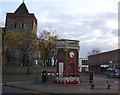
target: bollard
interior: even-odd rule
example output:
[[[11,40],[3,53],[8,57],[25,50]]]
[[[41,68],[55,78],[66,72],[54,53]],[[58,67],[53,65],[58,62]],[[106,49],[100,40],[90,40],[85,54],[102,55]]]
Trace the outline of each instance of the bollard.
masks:
[[[90,84],[93,84],[93,72],[90,72],[89,79]]]
[[[47,75],[46,71],[43,71],[42,74],[42,83],[46,82],[46,79]]]
[[[110,89],[111,85],[108,85],[107,89]]]
[[[107,89],[110,89],[111,86],[107,80]]]
[[[92,89],[96,86],[92,84],[91,86],[91,90]]]

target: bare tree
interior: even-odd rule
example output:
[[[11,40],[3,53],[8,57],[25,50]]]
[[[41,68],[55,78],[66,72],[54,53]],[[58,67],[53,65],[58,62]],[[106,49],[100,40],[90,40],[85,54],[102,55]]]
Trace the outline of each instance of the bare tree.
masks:
[[[97,54],[101,53],[101,50],[98,48],[93,48],[89,53],[88,51],[88,56]]]

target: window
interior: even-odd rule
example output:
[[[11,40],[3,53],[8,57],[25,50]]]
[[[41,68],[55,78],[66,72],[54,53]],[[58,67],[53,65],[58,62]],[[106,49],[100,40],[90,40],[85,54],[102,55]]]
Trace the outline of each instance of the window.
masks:
[[[25,24],[22,23],[21,26],[21,28],[25,29]]]
[[[115,67],[117,68],[118,67],[117,63]]]
[[[17,23],[15,23],[15,28],[17,28]]]
[[[85,60],[82,60],[82,63],[85,63]]]

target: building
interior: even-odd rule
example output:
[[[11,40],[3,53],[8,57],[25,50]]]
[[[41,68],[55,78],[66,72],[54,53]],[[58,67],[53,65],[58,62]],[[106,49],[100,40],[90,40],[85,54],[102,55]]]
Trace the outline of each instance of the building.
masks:
[[[57,41],[57,47],[56,45],[57,53],[57,73],[58,75],[56,77],[58,83],[74,84],[76,84],[80,83],[79,75],[78,66],[79,61],[78,63],[79,57],[79,41],[77,40],[61,39],[60,39],[58,40]]]
[[[6,15],[6,19],[5,28],[6,32],[15,32],[28,31],[33,33],[37,33],[37,20],[34,14],[33,13],[29,13],[27,8],[24,2],[16,9],[17,10],[13,13],[7,13]]]
[[[0,49],[0,53],[1,63],[4,64],[6,63],[6,49],[4,41],[5,29],[6,28],[2,27],[0,29],[0,40],[1,38],[0,43],[0,47],[1,45]]]
[[[119,68],[120,62],[120,49],[118,49],[110,51],[97,54],[88,56],[88,60],[89,66],[90,71],[94,71],[96,73],[104,73],[105,72],[107,68],[113,68],[114,69]]]
[[[3,43],[3,36],[2,38],[3,32],[3,28],[1,26],[0,31],[0,63],[1,61],[0,65],[2,63],[3,53],[3,49],[2,51],[3,47],[2,45]]]
[[[88,58],[79,58],[79,72],[88,72],[89,70]]]
[[[21,32],[28,33],[27,38],[28,36],[28,35],[33,33],[34,34],[35,34],[37,38],[37,20],[34,14],[35,13],[29,13],[29,12],[24,2],[22,2],[22,4],[18,7],[14,13],[7,13],[6,16],[5,30],[6,34],[12,32],[12,33],[14,32],[18,33],[16,32]],[[25,55],[25,53],[23,53],[27,50],[22,50],[22,49],[20,50],[18,46],[18,48],[8,47],[7,46],[6,54],[7,60],[7,64],[4,65],[15,66],[21,66],[25,65],[22,63],[24,59],[25,61],[26,60],[26,66],[27,64],[28,66],[28,62],[30,59],[31,60],[30,54],[36,57],[37,56],[37,52],[34,52],[34,53],[30,51]],[[37,43],[36,39],[33,39],[33,40],[35,44]],[[25,42],[26,46],[28,44],[27,41]],[[29,59],[28,60],[28,61],[27,61],[26,59]],[[27,58],[25,59],[26,58],[25,57]]]
[[[79,41],[73,40],[63,39],[59,39],[61,40],[57,40],[57,48],[56,46],[57,50],[57,72],[59,73],[63,73],[64,78],[65,77],[72,76],[78,76],[78,65],[79,51]]]

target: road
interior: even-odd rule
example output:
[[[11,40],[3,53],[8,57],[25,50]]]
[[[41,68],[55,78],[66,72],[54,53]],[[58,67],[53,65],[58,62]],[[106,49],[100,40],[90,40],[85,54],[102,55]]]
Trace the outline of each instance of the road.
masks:
[[[93,77],[93,83],[98,84],[102,84],[100,83],[104,84],[102,83],[107,83],[107,81],[111,84],[116,84],[116,86],[119,82],[120,84],[120,79],[116,78],[109,78],[105,75],[98,74],[94,74]],[[83,75],[82,73],[80,78],[82,82],[86,82],[89,83],[89,74],[85,73],[87,74],[84,73]]]
[[[94,74],[93,77],[94,75],[93,81],[95,82],[93,82],[96,88],[102,88],[98,86],[106,85],[105,86],[106,89],[107,87],[107,80],[112,86],[112,88],[116,90],[117,88],[118,90],[118,84],[120,85],[118,81],[119,81],[119,79],[113,78],[107,78],[107,76],[103,75]],[[36,80],[36,75],[3,75],[2,80],[3,78],[3,83],[11,83],[28,82],[30,81],[35,82]],[[3,93],[17,93],[15,92],[20,93],[37,93],[37,90],[36,92],[29,90],[22,89],[18,88],[3,86],[3,90],[2,88]],[[80,76],[81,84],[83,85],[87,84],[88,86],[89,82],[89,74],[81,74]],[[39,75],[38,77],[39,81],[38,79],[39,83],[41,81],[41,75]],[[37,85],[35,85],[33,86],[37,87]],[[47,85],[49,86],[52,84],[48,85],[50,84]],[[50,86],[53,87],[55,86]],[[63,88],[65,87],[64,85]],[[38,85],[39,86],[41,84]]]

